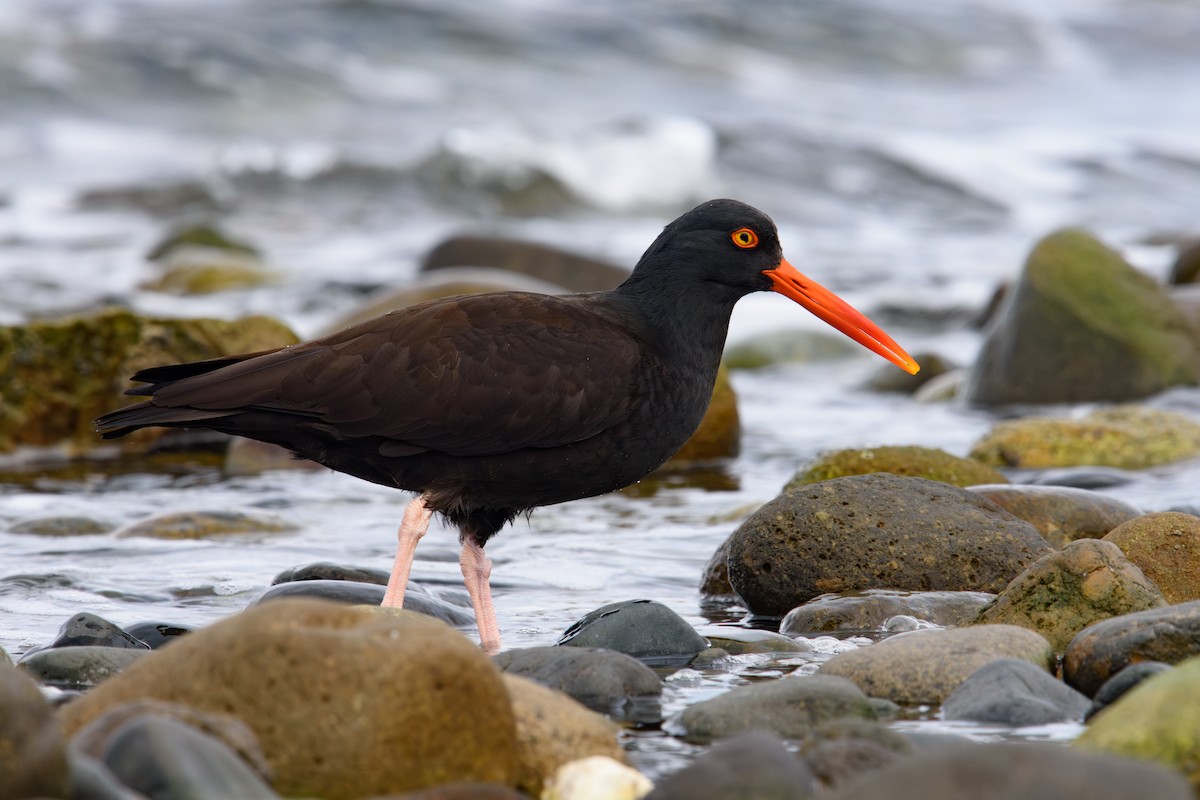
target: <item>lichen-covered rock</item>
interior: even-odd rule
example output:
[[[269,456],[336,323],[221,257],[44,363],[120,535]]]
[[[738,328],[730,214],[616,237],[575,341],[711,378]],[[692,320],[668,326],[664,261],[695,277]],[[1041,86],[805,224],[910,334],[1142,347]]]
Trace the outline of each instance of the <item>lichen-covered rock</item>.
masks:
[[[797,473],[785,486],[784,491],[833,478],[882,472],[909,477],[917,477],[963,487],[979,484],[1003,484],[1009,482],[1006,477],[991,467],[970,459],[959,458],[939,449],[914,446],[883,446],[871,448],[841,450],[825,453]]]
[[[259,256],[259,250],[249,243],[232,237],[220,229],[210,225],[191,225],[174,230],[154,245],[146,255],[148,261],[162,261],[181,249],[192,247],[200,247],[248,256]]]
[[[1166,602],[1158,588],[1110,542],[1085,539],[1068,544],[1063,550],[1044,556],[1015,578],[977,617],[977,623],[1018,625],[1039,632],[1049,640],[1057,652],[1063,651],[1077,633],[1095,622],[1113,617],[1165,606]]]
[[[972,486],[971,490],[985,497],[1016,516],[1033,524],[1052,545],[1060,549],[1073,541],[1083,538],[1101,538],[1122,523],[1140,516],[1141,512],[1131,505],[1105,494],[1078,488],[1058,486],[1003,485],[988,484]]]
[[[1128,521],[1110,531],[1103,539],[1114,544],[1158,586],[1169,604],[1180,603],[1200,599],[1200,517],[1178,512],[1161,512],[1143,515]]]
[[[1129,405],[1098,410],[1080,419],[1032,417],[1001,422],[971,448],[971,457],[995,466],[1034,469],[1083,465],[1107,466],[1128,469],[1141,469],[1200,455],[1200,423],[1181,413]]]
[[[138,699],[156,699],[237,717],[254,731],[270,766],[276,790],[284,795],[350,798],[402,792],[463,780],[515,786],[519,771],[515,721],[509,696],[499,672],[472,642],[443,623],[418,614],[372,615],[351,607],[314,601],[284,600],[255,607],[196,632],[149,656],[62,709],[63,729],[72,733],[114,706]]]
[[[1085,231],[1072,229],[1057,231],[1041,240],[1030,253],[1017,284],[1007,293],[973,367],[966,391],[967,402],[985,405],[1067,403],[1129,400],[1145,397],[1176,385],[1193,385],[1200,381],[1200,354],[1194,337],[1184,318],[1160,286]]]
[[[752,613],[777,617],[824,593],[885,589],[912,591],[999,591],[1028,565],[1052,549],[1033,527],[969,491],[940,482],[881,473],[832,479],[787,492],[757,510],[735,531],[729,542],[728,568],[731,585]]]
[[[210,319],[176,320],[143,317],[122,309],[110,309],[94,314],[0,328],[0,373],[6,377],[0,384],[0,454],[22,446],[66,445],[75,452],[86,452],[101,443],[91,422],[101,414],[132,401],[123,392],[130,387],[129,376],[143,368],[280,347],[297,342],[295,335],[278,321],[264,317],[249,317],[234,322]],[[132,447],[157,439],[158,432],[139,432],[126,439]]]

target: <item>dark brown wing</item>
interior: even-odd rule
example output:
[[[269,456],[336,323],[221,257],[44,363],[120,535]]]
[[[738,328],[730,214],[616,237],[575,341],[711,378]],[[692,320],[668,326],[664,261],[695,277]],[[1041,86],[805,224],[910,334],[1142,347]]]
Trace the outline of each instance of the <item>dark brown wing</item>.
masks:
[[[455,455],[487,455],[531,447],[552,447],[589,438],[626,419],[638,393],[634,376],[643,357],[641,346],[609,308],[588,295],[563,297],[507,293],[455,298],[400,310],[325,338],[234,363],[154,388],[150,404],[203,414],[253,409],[285,415],[290,423],[338,439],[383,437],[383,455],[400,455],[433,449]]]

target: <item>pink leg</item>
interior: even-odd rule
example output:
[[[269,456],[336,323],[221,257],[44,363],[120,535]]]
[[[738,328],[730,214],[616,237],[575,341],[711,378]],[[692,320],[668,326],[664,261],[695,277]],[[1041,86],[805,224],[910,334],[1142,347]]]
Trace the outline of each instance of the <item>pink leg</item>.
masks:
[[[381,606],[388,607],[402,607],[406,588],[417,545],[428,529],[432,514],[427,508],[423,496],[419,496],[410,502],[406,508],[398,533],[398,545],[393,568]]]
[[[460,562],[465,584],[471,598],[475,612],[480,639],[480,647],[490,655],[499,652],[501,647],[500,634],[492,601],[489,581],[491,569],[491,561],[485,554],[482,547],[469,539],[464,543],[460,556]]]

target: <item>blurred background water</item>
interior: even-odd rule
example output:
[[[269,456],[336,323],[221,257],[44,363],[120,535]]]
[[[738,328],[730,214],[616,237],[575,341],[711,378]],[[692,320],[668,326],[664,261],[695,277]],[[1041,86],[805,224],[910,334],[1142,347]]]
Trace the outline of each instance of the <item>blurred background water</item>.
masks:
[[[1039,237],[1061,225],[1086,225],[1156,278],[1165,274],[1177,235],[1197,232],[1200,179],[1200,5],[1170,0],[1033,2],[854,0],[839,2],[625,0],[589,5],[543,0],[371,2],[367,0],[6,0],[0,7],[0,325],[79,311],[114,301],[153,314],[226,317],[269,312],[310,336],[379,287],[404,284],[422,254],[449,234],[471,232],[530,238],[630,265],[666,222],[702,199],[729,195],[763,208],[777,220],[789,260],[882,323],[911,352],[929,349],[968,364],[980,340],[969,322]],[[405,495],[329,473],[288,472],[225,480],[219,473],[106,475],[98,469],[81,477],[0,484],[0,645],[15,654],[50,640],[61,621],[84,609],[123,623],[152,618],[202,625],[240,608],[283,568],[317,559],[388,567]],[[743,451],[715,492],[680,481],[541,510],[490,543],[500,622],[508,646],[549,644],[579,615],[607,602],[640,596],[660,600],[697,624],[705,621],[696,589],[702,565],[748,509],[771,498],[803,460],[830,447],[913,442],[962,454],[994,421],[984,412],[862,391],[861,382],[877,365],[865,351],[860,359],[735,374],[743,421]],[[152,273],[144,254],[171,226],[186,220],[212,220],[259,245],[282,281],[254,289],[183,298],[138,288]],[[4,526],[43,514],[80,513],[121,526],[156,512],[269,508],[299,526],[298,533],[227,540],[169,542],[96,535],[51,539],[9,533]],[[1113,493],[1150,511],[1197,501],[1200,467],[1185,464],[1146,473]],[[733,341],[767,330],[818,326],[779,297],[753,296],[734,314]],[[453,585],[459,582],[455,536],[436,524],[417,555],[416,580]],[[678,678],[669,706],[723,689],[726,677]]]

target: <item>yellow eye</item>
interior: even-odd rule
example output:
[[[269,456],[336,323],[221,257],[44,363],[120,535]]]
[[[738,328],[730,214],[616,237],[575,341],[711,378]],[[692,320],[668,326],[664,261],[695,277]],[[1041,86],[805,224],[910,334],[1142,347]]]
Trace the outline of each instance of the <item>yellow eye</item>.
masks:
[[[751,228],[742,228],[735,231],[731,234],[731,239],[735,246],[744,249],[754,248],[758,245],[759,239],[756,233]]]

